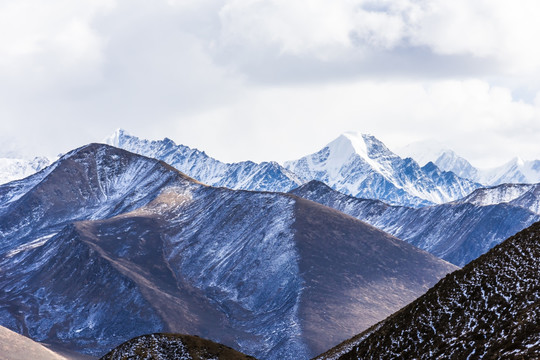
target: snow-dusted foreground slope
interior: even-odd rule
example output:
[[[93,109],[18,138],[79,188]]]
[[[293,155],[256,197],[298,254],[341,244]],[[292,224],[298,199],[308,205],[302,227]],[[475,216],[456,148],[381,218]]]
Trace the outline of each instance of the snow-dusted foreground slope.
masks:
[[[162,140],[152,141],[133,136],[120,129],[105,141],[110,145],[135,153],[164,161],[184,173],[206,184],[218,187],[227,187],[233,189],[285,192],[301,184],[297,176],[275,162],[264,162],[259,164],[249,161],[234,163],[223,163],[196,149],[192,149],[183,145],[178,145],[168,138]]]
[[[379,199],[391,204],[417,206],[442,203],[458,199],[478,188],[479,184],[460,178],[451,172],[443,172],[434,165],[429,164],[421,168],[415,161],[409,158],[403,159],[389,150],[385,145],[373,136],[353,133],[345,133],[329,144],[317,153],[309,155],[298,160],[285,163],[285,167],[295,173],[305,182],[316,180],[322,181],[334,189],[352,196],[373,199]]]
[[[511,191],[513,201],[499,203],[499,199],[510,200],[507,196],[499,195],[493,203],[484,194],[496,191],[492,189],[479,189],[468,198],[452,203],[420,208],[414,208],[388,205],[380,201],[351,197],[333,190],[321,182],[313,181],[291,191],[291,193],[336,209],[366,222],[393,235],[457,265],[462,266],[474,259],[517,232],[540,220],[540,215],[530,210],[537,209],[540,198],[539,187],[535,185],[517,186],[520,192]]]
[[[213,188],[197,183],[164,163],[104,145],[93,144],[73,151],[49,168],[23,181],[0,186],[0,230],[4,236],[0,256],[0,323],[36,340],[94,355],[101,355],[120,343],[138,335],[162,331],[197,334],[264,359],[308,358],[365,329],[417,297],[455,267],[360,221],[324,206],[289,195]]]
[[[235,350],[220,344],[194,336],[174,334],[151,334],[141,336],[130,340],[120,345],[104,356],[99,360],[123,360],[128,359],[137,360],[141,359],[164,360],[254,360],[254,358],[241,353]]]
[[[507,240],[465,267],[447,276],[424,295],[406,307],[365,332],[347,341],[317,359],[515,359],[538,359],[540,352],[540,283],[538,279],[540,275],[540,223],[537,223]]]

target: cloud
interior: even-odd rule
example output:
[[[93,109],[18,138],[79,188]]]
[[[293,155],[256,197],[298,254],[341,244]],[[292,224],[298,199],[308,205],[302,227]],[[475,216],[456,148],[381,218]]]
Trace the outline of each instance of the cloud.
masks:
[[[460,74],[468,76],[472,66],[480,75],[484,75],[487,66],[491,76],[516,76],[535,75],[540,65],[540,49],[535,45],[535,34],[540,33],[540,24],[536,20],[540,13],[540,4],[527,0],[511,2],[501,0],[457,1],[388,0],[378,1],[358,0],[294,2],[281,0],[234,0],[226,3],[219,11],[221,30],[212,40],[215,45],[215,57],[224,63],[235,65],[257,80],[258,74],[254,69],[263,63],[272,64],[272,68],[281,80],[280,71],[287,72],[286,67],[300,61],[310,67],[321,63],[335,67],[334,71],[339,74],[339,68],[344,65],[357,70],[352,75],[363,76],[375,72],[381,74],[389,70],[385,64],[407,65],[401,69],[403,75],[422,76],[422,66],[428,61],[429,66],[438,70],[428,72],[429,77],[436,74],[442,77]],[[427,53],[431,55],[422,57],[423,62],[414,67],[407,54]],[[446,63],[456,58],[462,59],[451,68]],[[312,76],[316,77],[318,73],[313,71]]]
[[[515,155],[538,158],[536,140],[540,134],[538,106],[540,50],[535,46],[536,20],[540,7],[531,1],[502,1],[338,0],[334,1],[234,0],[140,0],[52,1],[20,0],[16,2],[0,1],[0,143],[14,149],[13,139],[31,153],[55,154],[102,138],[119,126],[147,138],[171,137],[176,141],[200,148],[223,160],[286,160],[314,151],[345,130],[369,131],[393,146],[430,137],[440,138],[473,161],[487,163]]]

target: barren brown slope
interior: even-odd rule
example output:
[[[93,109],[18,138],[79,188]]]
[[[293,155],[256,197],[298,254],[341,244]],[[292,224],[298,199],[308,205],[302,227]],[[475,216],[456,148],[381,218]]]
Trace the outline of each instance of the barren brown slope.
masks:
[[[396,311],[425,292],[447,273],[457,269],[457,267],[352,217],[314,202],[298,198],[296,202],[296,215],[295,229],[300,259],[299,263],[301,276],[305,281],[299,312],[305,338],[314,355],[323,351],[353,335],[367,328]]]
[[[4,327],[0,326],[0,360],[27,360],[31,359],[48,360],[68,360],[68,359],[48,349],[44,346],[26,337],[16,333]]]

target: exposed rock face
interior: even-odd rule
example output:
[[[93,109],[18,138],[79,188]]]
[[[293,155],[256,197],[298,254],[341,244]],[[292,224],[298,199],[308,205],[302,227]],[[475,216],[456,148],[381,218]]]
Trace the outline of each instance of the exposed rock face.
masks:
[[[144,335],[130,340],[120,345],[101,358],[100,360],[123,360],[127,359],[136,360],[244,360],[255,360],[255,358],[248,356],[226,346],[194,336],[174,334],[159,334]]]
[[[420,208],[387,205],[381,201],[355,198],[335,191],[321,182],[311,182],[291,191],[291,193],[336,209],[368,223],[456,265],[462,266],[481,255],[510,236],[540,220],[540,215],[532,211],[538,205],[540,198],[540,187],[533,185],[515,186],[520,188],[521,197],[517,193],[515,199],[506,203],[491,203],[481,194],[495,192],[495,189],[479,189],[465,199],[451,203]]]
[[[100,355],[122,342],[141,334],[165,331],[200,335],[263,359],[308,358],[365,329],[419,296],[446,274],[456,267],[347,215],[292,195],[213,188],[198,183],[164,163],[104,145],[91,145],[74,151],[43,171],[25,180],[0,187],[0,229],[4,236],[0,256],[0,321],[7,326],[34,339],[94,355]]]
[[[537,223],[507,240],[465,267],[447,276],[420,298],[367,331],[347,341],[317,359],[392,359],[399,358],[432,359],[537,359],[540,352],[540,283],[538,279],[540,272],[540,223]]]

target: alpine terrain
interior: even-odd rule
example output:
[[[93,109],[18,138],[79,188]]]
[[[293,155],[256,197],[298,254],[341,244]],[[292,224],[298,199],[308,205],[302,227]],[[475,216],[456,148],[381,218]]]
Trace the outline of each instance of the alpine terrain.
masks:
[[[455,153],[454,151],[436,142],[424,141],[410,144],[397,150],[402,156],[411,157],[416,160],[419,164],[424,165],[431,161],[441,169],[447,171],[451,171],[463,178],[489,186],[493,186],[508,183],[527,183],[531,184],[540,182],[540,160],[524,161],[517,157],[502,165],[491,169],[479,169],[473,166],[464,158]]]
[[[297,176],[275,162],[264,162],[259,164],[249,161],[228,164],[219,161],[196,149],[192,149],[183,145],[177,145],[171,140],[167,138],[155,141],[144,140],[129,134],[124,130],[120,129],[106,140],[107,144],[135,153],[164,161],[184,173],[206,184],[219,187],[227,187],[233,189],[285,192],[301,184]]]
[[[323,204],[355,217],[452,263],[462,266],[481,255],[510,236],[540,220],[538,209],[540,194],[538,185],[502,185],[496,188],[478,189],[466,198],[450,203],[420,208],[389,205],[377,200],[360,199],[337,192],[321,182],[313,181],[291,191],[292,194]]]
[[[334,189],[349,195],[357,197],[382,200],[390,204],[414,206],[420,206],[443,203],[464,197],[481,185],[468,180],[463,179],[451,172],[442,171],[431,162],[422,168],[411,158],[403,159],[389,150],[382,142],[370,135],[351,133],[346,133],[340,136],[318,152],[294,161],[286,162],[285,167],[299,176],[304,183],[313,180],[322,181]]]
[[[246,191],[209,187],[190,178],[163,162],[106,145],[90,144],[66,154],[49,167],[27,178],[0,186],[0,323],[17,332],[60,348],[101,356],[123,342],[139,335],[160,332],[169,332],[199,335],[262,359],[309,358],[368,328],[416,298],[456,267],[363,222],[328,207],[288,194]]]
[[[540,273],[539,263],[540,255],[540,222],[535,224],[507,240],[465,267],[447,276],[420,298],[373,327],[322,355],[317,359],[394,359],[398,358],[417,359],[538,359],[540,352],[540,284],[538,280]]]

